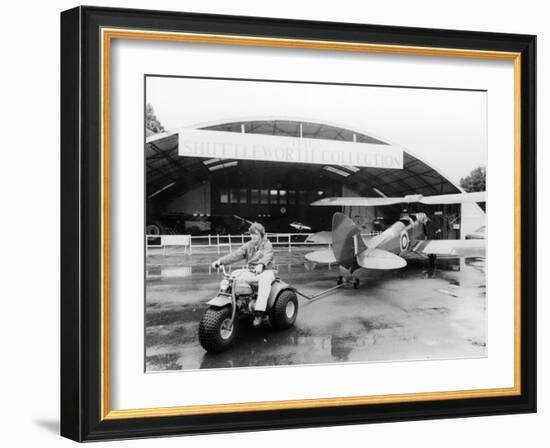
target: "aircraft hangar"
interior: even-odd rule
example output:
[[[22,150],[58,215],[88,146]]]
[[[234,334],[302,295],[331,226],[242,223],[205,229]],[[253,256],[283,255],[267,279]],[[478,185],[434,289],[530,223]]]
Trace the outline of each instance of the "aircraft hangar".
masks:
[[[222,121],[146,137],[146,225],[145,358],[147,371],[346,362],[373,362],[486,356],[485,258],[439,260],[430,268],[425,258],[408,259],[406,270],[365,270],[359,286],[348,282],[335,291],[341,270],[336,264],[310,262],[305,255],[327,243],[308,239],[330,229],[334,212],[343,211],[361,227],[361,234],[375,235],[399,219],[402,212],[425,212],[430,217],[426,231],[430,239],[462,239],[485,223],[484,213],[477,204],[447,205],[400,204],[383,207],[341,207],[311,205],[321,198],[344,196],[370,197],[453,194],[463,191],[427,161],[379,136],[329,123],[300,120],[259,119]],[[333,292],[311,302],[300,296],[299,313],[294,327],[276,332],[267,324],[255,329],[242,324],[236,345],[222,354],[207,354],[198,342],[199,324],[225,277],[211,265],[213,261],[242,245],[246,240],[250,220],[264,223],[274,250],[274,266],[282,280],[311,298],[327,291]],[[374,147],[378,158],[362,164],[330,159],[323,163],[289,162],[294,149],[313,151],[323,147],[328,155],[337,145],[347,145],[345,153]],[[268,157],[253,157],[258,140],[263,148],[281,150]],[[242,262],[227,267],[233,271],[245,267]],[[233,142],[227,154],[223,142]]]
[[[448,179],[435,167],[403,148],[402,168],[387,168],[333,164],[312,164],[228,158],[180,156],[178,151],[180,130],[148,136],[145,149],[146,159],[147,234],[185,234],[194,235],[242,233],[246,228],[246,221],[259,221],[271,232],[290,232],[292,222],[307,226],[313,232],[330,230],[331,215],[341,207],[318,207],[310,205],[318,199],[335,196],[356,196],[377,197],[419,194],[427,196],[462,192],[461,188]],[[199,128],[207,131],[299,139],[313,139],[331,142],[366,143],[391,146],[389,142],[356,129],[340,127],[331,124],[301,120],[258,119],[211,123]],[[475,205],[415,206],[415,211],[428,211],[432,217],[429,230],[439,238],[452,239],[460,238],[482,226],[484,218],[480,208]],[[379,231],[398,218],[400,213],[407,210],[398,205],[391,207],[355,207],[344,211],[366,232]]]

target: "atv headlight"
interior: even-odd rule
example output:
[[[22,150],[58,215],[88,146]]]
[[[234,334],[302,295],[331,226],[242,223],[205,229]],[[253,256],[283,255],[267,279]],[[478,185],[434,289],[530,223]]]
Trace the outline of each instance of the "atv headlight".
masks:
[[[223,292],[227,292],[227,289],[228,291],[230,285],[230,281],[227,279],[225,278],[221,280],[220,285],[220,291]]]

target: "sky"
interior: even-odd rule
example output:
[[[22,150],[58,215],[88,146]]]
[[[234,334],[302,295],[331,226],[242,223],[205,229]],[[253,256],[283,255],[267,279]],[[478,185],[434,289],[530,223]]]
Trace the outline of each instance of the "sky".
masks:
[[[391,144],[402,146],[404,150],[425,161],[456,183],[476,167],[487,165],[487,145],[486,92],[403,88],[379,86],[354,86],[224,80],[157,77],[147,77],[146,92],[146,101],[153,106],[156,115],[167,131],[182,128],[195,128],[209,123],[256,119],[300,120],[314,122],[318,121],[354,130],[378,138]]]

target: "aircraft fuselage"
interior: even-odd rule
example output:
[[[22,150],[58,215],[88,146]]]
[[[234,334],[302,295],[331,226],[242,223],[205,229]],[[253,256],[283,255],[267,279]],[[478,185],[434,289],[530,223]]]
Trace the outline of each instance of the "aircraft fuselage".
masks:
[[[365,242],[367,246],[367,250],[377,249],[381,249],[398,255],[410,251],[412,242],[414,241],[426,239],[426,227],[427,218],[424,213],[417,213],[412,215],[405,215],[398,221],[397,221],[380,234],[373,237]]]

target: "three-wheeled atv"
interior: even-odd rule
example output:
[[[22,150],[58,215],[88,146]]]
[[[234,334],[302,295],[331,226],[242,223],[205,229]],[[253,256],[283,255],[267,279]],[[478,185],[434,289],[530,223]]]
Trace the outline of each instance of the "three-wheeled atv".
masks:
[[[254,307],[257,297],[257,288],[252,286],[245,282],[239,282],[239,275],[248,270],[241,269],[228,273],[222,265],[223,275],[217,295],[208,302],[209,307],[203,316],[199,325],[199,341],[202,347],[209,353],[217,353],[228,349],[235,341],[239,326],[247,320],[251,322],[254,315]],[[290,286],[276,277],[271,286],[271,290],[266,309],[266,314],[273,329],[280,330],[291,327],[295,322],[298,312],[298,302],[295,288]]]

